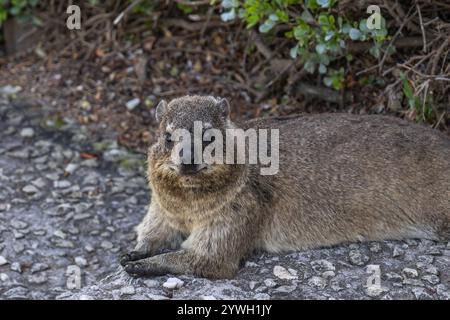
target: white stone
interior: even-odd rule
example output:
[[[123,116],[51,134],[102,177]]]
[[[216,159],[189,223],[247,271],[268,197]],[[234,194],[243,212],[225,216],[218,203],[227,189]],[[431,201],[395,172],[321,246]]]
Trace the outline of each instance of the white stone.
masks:
[[[365,289],[366,296],[367,295],[371,297],[375,297],[374,298],[379,296],[383,293],[387,291],[387,289],[380,286],[376,286],[375,285],[367,287]]]
[[[177,278],[168,278],[166,282],[163,285],[163,287],[168,289],[171,290],[177,289],[181,288],[184,284],[185,283],[181,280]]]
[[[75,258],[75,262],[78,266],[83,267],[87,266],[87,264],[88,264],[86,259],[80,256],[76,257]]]
[[[35,186],[31,185],[28,185],[26,186],[21,190],[27,194],[34,194],[38,192],[39,191]]]
[[[402,271],[404,275],[410,278],[414,278],[418,277],[418,271],[414,269],[410,268],[404,268]]]
[[[286,270],[284,267],[280,266],[275,266],[273,270],[273,274],[280,279],[287,280],[293,280],[298,279],[298,276],[290,271]]]
[[[271,288],[275,287],[277,285],[275,281],[272,279],[267,279],[263,281],[265,282],[264,283],[266,287]]]
[[[66,172],[70,174],[72,174],[77,170],[78,166],[78,165],[71,163],[66,166],[65,171]]]
[[[7,264],[9,262],[2,256],[0,256],[0,266]]]
[[[7,86],[0,87],[0,95],[9,96],[9,95],[13,95],[21,91],[22,89],[23,88],[19,86],[5,85]]]
[[[336,275],[334,271],[328,270],[330,271],[326,271],[322,273],[322,277],[326,279],[329,279],[335,277],[335,275]]]
[[[9,280],[9,276],[5,273],[1,273],[0,276],[0,281],[5,282]]]
[[[127,287],[122,287],[120,290],[120,294],[123,295],[131,295],[135,294],[135,288],[132,286],[125,286]]]
[[[144,283],[147,287],[152,288],[158,287],[159,286],[159,282],[155,280],[149,279],[147,280],[145,280]]]
[[[22,129],[20,133],[21,137],[25,138],[29,138],[33,137],[35,133],[33,129],[31,128],[26,128]]]
[[[71,186],[71,183],[69,181],[65,180],[60,180],[58,181],[54,181],[54,187],[56,188],[60,188],[62,189],[67,188]]]
[[[129,100],[126,104],[126,108],[131,111],[132,110],[133,110],[140,104],[140,100],[139,98],[135,98],[131,100]]]
[[[316,288],[323,289],[327,286],[327,281],[323,278],[317,276],[313,276],[308,282],[309,285]]]

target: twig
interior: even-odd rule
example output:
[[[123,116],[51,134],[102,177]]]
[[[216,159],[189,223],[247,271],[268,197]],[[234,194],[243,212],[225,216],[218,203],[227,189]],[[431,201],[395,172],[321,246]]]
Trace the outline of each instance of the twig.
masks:
[[[436,75],[437,70],[437,66],[444,50],[449,44],[450,42],[450,35],[442,44],[437,50],[433,60],[431,72],[432,75]]]
[[[397,66],[404,68],[424,78],[439,81],[446,81],[450,82],[450,77],[446,77],[445,75],[428,75],[418,71],[411,67],[403,64],[397,64]]]
[[[426,35],[423,23],[421,10],[419,5],[416,0],[416,6],[419,18],[420,25],[423,39],[423,51],[426,52],[427,52],[427,44]]]
[[[414,7],[411,7],[406,15],[406,17],[393,37],[390,42],[386,49],[384,54],[379,64],[379,71],[381,74],[384,64],[384,63],[391,48],[394,42],[400,34],[405,25],[411,20],[412,16],[410,14],[413,8]]]
[[[446,114],[446,111],[443,111],[438,121],[433,127],[434,129],[438,128],[443,119]]]
[[[200,32],[200,39],[202,39],[204,38],[204,34],[210,22],[213,11],[214,13],[214,9],[215,8],[211,7],[208,9],[207,16],[206,20]]]
[[[117,25],[122,19],[125,15],[126,14],[130,11],[141,2],[144,0],[135,0],[123,11],[116,17],[113,23],[113,25]]]

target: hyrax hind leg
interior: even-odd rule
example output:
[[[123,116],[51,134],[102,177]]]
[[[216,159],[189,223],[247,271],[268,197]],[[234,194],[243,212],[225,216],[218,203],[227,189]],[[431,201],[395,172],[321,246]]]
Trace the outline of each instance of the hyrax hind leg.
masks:
[[[147,214],[141,223],[136,227],[137,235],[137,243],[133,251],[125,254],[121,257],[120,262],[123,265],[129,262],[153,256],[160,253],[166,249],[178,249],[183,240],[183,237],[181,233],[171,227],[159,213],[157,209],[151,206]]]

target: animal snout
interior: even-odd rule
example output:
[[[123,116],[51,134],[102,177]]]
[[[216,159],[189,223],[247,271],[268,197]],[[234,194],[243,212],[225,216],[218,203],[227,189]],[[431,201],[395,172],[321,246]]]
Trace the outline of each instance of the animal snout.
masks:
[[[205,169],[206,169],[206,165],[202,164],[180,164],[178,165],[172,165],[170,166],[171,170],[176,171],[178,174],[183,175],[194,175],[200,172]]]

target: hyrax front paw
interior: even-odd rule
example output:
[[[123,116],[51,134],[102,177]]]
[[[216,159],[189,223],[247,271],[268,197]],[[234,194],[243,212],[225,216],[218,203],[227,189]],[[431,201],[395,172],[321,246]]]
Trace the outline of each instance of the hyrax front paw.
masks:
[[[152,255],[150,252],[132,251],[128,253],[122,255],[120,259],[120,263],[123,267],[124,266],[129,262],[140,260],[151,256]]]
[[[146,260],[148,259],[144,259],[139,261],[129,262],[124,265],[124,270],[130,275],[134,277],[151,276],[159,276],[164,275],[168,273],[166,269],[148,261]]]

